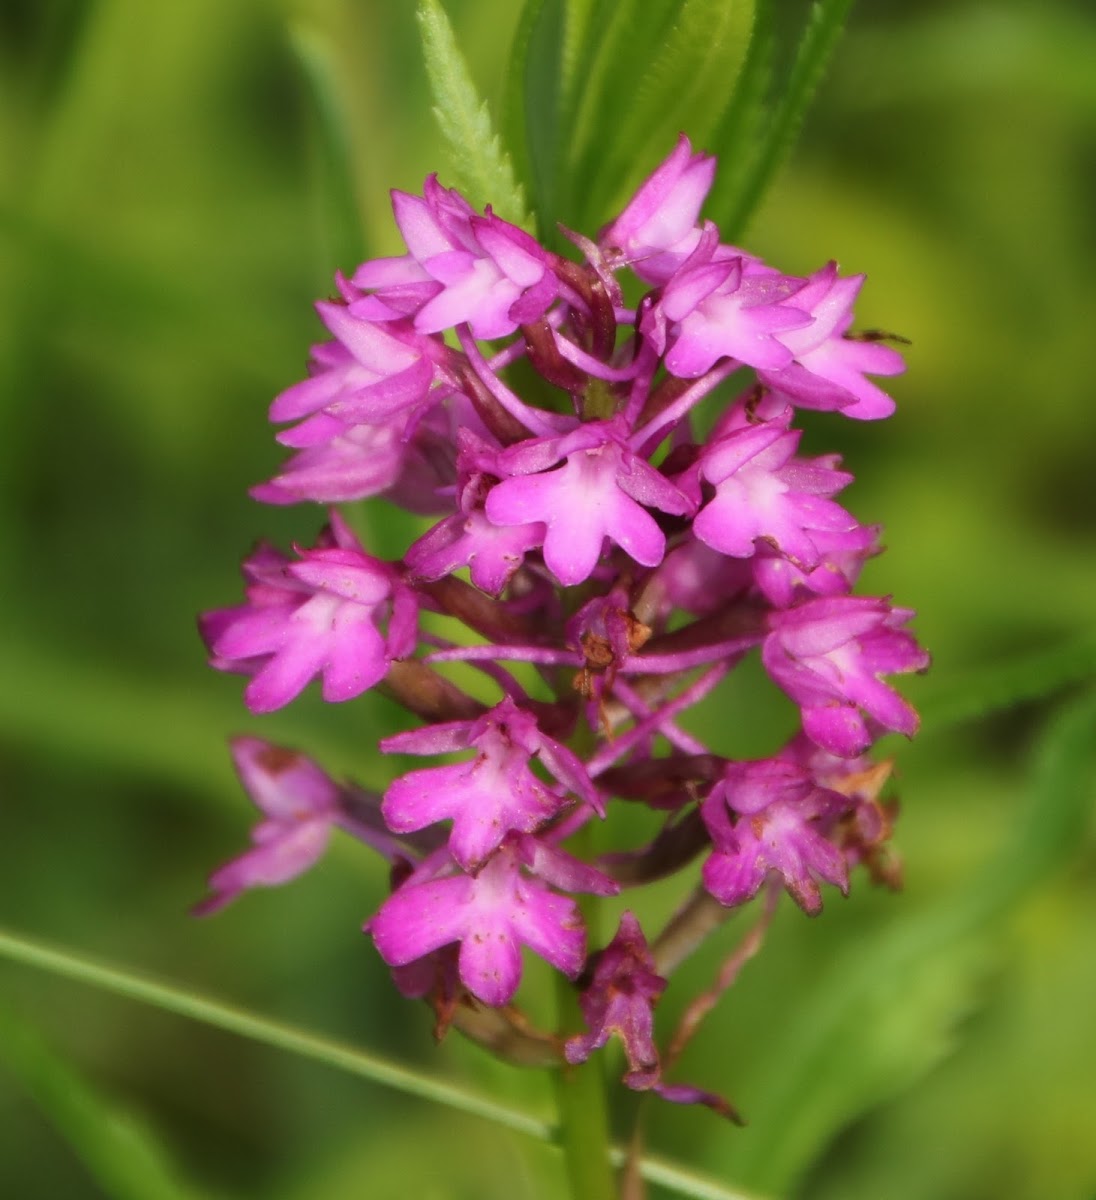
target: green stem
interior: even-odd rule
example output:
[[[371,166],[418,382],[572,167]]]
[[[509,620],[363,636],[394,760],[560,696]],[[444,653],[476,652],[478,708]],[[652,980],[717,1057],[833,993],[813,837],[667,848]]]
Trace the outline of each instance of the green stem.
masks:
[[[605,1200],[615,1194],[615,1185],[609,1157],[609,1129],[603,1069],[600,1056],[579,1066],[565,1066],[555,1072],[558,1121],[557,1137],[564,1156],[572,1200]],[[582,1025],[575,988],[564,976],[560,975],[557,988],[561,1032],[572,1032]]]
[[[220,1028],[366,1078],[374,1082],[484,1118],[515,1131],[541,1139],[547,1139],[553,1131],[542,1121],[464,1088],[409,1069],[377,1055],[185,990],[122,970],[69,951],[0,930],[0,957],[35,967]]]
[[[558,1142],[563,1152],[573,1200],[606,1200],[617,1193],[610,1158],[609,1125],[604,1073],[601,1057],[597,1055],[593,1060],[576,1066],[566,1065],[555,1072],[558,1122]],[[561,1038],[585,1027],[577,990],[570,980],[560,973],[557,977],[557,1004],[558,1028]],[[596,945],[598,940],[598,901],[596,897],[584,897],[580,904],[590,945]],[[573,836],[569,851],[587,861],[592,855],[592,828],[588,825]]]

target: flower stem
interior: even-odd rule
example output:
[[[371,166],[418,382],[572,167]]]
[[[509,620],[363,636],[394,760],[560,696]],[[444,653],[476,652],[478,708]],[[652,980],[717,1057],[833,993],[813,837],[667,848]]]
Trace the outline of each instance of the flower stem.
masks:
[[[557,1139],[564,1156],[572,1200],[606,1200],[617,1193],[610,1160],[609,1126],[604,1071],[601,1058],[596,1058],[575,1066],[565,1064],[555,1074],[558,1128]],[[578,991],[571,981],[560,973],[556,981],[558,1033],[561,1039],[585,1027]],[[593,896],[583,896],[579,902],[591,950],[599,945],[599,899]],[[568,842],[570,851],[586,861],[593,857],[593,829],[588,825],[577,831]],[[571,742],[579,754],[588,749],[582,742],[592,740],[589,730],[582,729]]]
[[[615,1194],[615,1184],[609,1158],[609,1132],[604,1077],[600,1058],[575,1066],[565,1065],[555,1073],[558,1119],[558,1140],[563,1153],[573,1200],[605,1200]],[[581,1026],[576,990],[570,982],[560,975],[557,987],[558,1005],[561,1033]]]

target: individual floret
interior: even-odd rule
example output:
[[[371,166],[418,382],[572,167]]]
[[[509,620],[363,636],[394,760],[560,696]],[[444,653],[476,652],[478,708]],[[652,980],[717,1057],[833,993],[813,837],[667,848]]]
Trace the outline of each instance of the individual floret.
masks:
[[[343,702],[360,694],[382,680],[391,662],[413,652],[417,636],[417,600],[393,567],[364,553],[351,530],[334,511],[317,548],[301,551],[296,562],[270,547],[262,546],[244,563],[247,602],[241,606],[206,613],[199,622],[215,668],[253,676],[245,691],[245,701],[252,712],[267,712],[286,705],[315,677],[322,676],[324,699]]]
[[[842,596],[812,599],[792,609],[772,612],[768,618],[769,632],[762,647],[762,660],[769,675],[801,706],[804,731],[817,745],[839,756],[850,758],[861,754],[875,738],[868,722],[912,737],[919,723],[914,708],[881,680],[881,676],[927,669],[929,656],[903,626],[914,616],[912,610],[892,607],[885,598]]]

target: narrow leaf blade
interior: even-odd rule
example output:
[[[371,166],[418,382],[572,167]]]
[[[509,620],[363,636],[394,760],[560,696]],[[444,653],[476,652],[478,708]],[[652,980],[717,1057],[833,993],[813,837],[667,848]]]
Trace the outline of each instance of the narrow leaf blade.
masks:
[[[787,82],[776,105],[756,159],[725,219],[724,233],[734,239],[740,234],[794,143],[809,105],[821,80],[844,26],[852,0],[816,0],[811,9],[807,27],[800,41]]]
[[[548,1123],[497,1101],[350,1046],[141,975],[99,962],[72,951],[0,930],[0,957],[120,995],[263,1043],[492,1122],[499,1126],[544,1142],[554,1142],[554,1129]],[[646,1156],[640,1164],[643,1176],[676,1194],[700,1200],[760,1200],[764,1198],[698,1175],[678,1164]],[[183,1200],[180,1195],[152,1193],[147,1200]],[[616,1146],[610,1152],[616,1165],[624,1160],[624,1151]],[[133,1200],[146,1200],[140,1193]]]
[[[438,0],[420,0],[417,13],[426,69],[435,102],[434,114],[449,151],[456,184],[471,202],[481,207],[490,204],[499,215],[519,225],[528,226],[530,221],[523,195],[515,177],[512,161],[503,149],[490,117],[486,103],[480,99],[447,17]]]
[[[531,196],[539,239],[545,240],[551,237],[550,215],[555,209],[555,195],[559,180],[560,109],[562,101],[563,12],[561,0],[529,0],[520,18],[512,48],[506,92],[504,127],[522,178]]]
[[[602,0],[590,21],[585,47],[579,55],[575,108],[566,130],[568,199],[561,211],[561,219],[571,227],[591,231],[610,217],[591,193],[599,188],[606,155],[620,125],[626,120],[637,81],[657,55],[662,41],[683,0]]]
[[[703,146],[732,99],[737,79],[746,60],[754,19],[754,0],[683,0],[660,42],[632,88],[627,107],[602,150],[597,179],[591,182],[591,204],[599,208],[589,216],[599,224],[612,215],[613,208],[623,202],[647,172],[671,150],[679,132],[683,131]]]
[[[494,1122],[499,1125],[546,1141],[552,1133],[545,1123],[496,1101],[363,1050],[201,995],[181,987],[158,981],[92,959],[65,948],[56,947],[0,930],[0,956],[62,976],[285,1050],[372,1081]]]
[[[347,269],[361,260],[365,252],[361,211],[356,197],[351,147],[353,141],[340,91],[335,58],[330,40],[319,30],[302,23],[292,23],[289,28],[289,43],[298,61],[312,94],[316,113],[319,171],[324,198],[323,215],[332,260]]]
[[[93,1179],[114,1200],[197,1200],[197,1194],[182,1184],[162,1148],[139,1121],[115,1107],[48,1046],[37,1030],[8,1010],[0,1006],[0,1061],[13,1074],[75,1153]]]
[[[1010,657],[1008,661],[991,665],[958,677],[927,681],[917,701],[922,717],[923,729],[931,731],[1006,710],[1018,704],[1046,697],[1067,686],[1096,676],[1096,629],[1056,647],[1025,655]]]
[[[738,76],[731,101],[711,135],[707,148],[719,159],[719,168],[705,207],[706,215],[729,235],[733,235],[734,214],[763,148],[769,116],[769,96],[772,85],[777,45],[772,6],[763,3],[755,9],[753,26],[746,56]]]

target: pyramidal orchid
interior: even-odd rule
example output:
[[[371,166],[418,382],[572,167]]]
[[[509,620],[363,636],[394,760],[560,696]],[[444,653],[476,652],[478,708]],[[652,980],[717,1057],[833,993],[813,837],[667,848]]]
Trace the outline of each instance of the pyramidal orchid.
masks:
[[[312,501],[327,511],[316,545],[287,552],[261,544],[244,563],[244,600],[200,619],[212,667],[248,677],[243,698],[255,714],[282,708],[316,680],[326,701],[342,704],[377,688],[408,711],[408,727],[380,741],[380,752],[428,760],[393,777],[379,796],[335,781],[306,757],[248,737],[233,743],[239,776],[262,814],[251,849],[212,876],[208,913],[250,888],[287,882],[318,860],[336,828],[366,844],[388,864],[390,884],[364,928],[402,993],[431,1002],[439,1019],[520,1060],[578,1065],[616,1038],[624,1049],[627,1087],[734,1113],[719,1097],[665,1077],[678,1056],[661,1048],[655,1009],[679,961],[713,928],[710,909],[729,914],[760,896],[770,908],[783,891],[808,915],[851,886],[856,866],[891,884],[898,873],[884,851],[893,807],[881,797],[890,767],[869,757],[874,742],[889,730],[912,736],[919,719],[886,679],[925,668],[929,660],[909,630],[910,610],[852,591],[865,560],[879,551],[879,527],[861,524],[835,497],[853,480],[836,455],[805,456],[794,417],[803,408],[866,421],[888,416],[894,404],[871,378],[903,369],[896,349],[850,331],[863,276],[843,276],[832,262],[807,277],[786,274],[729,243],[700,215],[717,166],[684,137],[597,239],[573,235],[584,261],[562,257],[430,176],[420,196],[395,191],[392,206],[407,253],[358,265],[317,308],[328,338],[312,349],[307,377],[284,390],[270,411],[292,456],[253,496],[273,505]],[[689,731],[688,711],[735,678],[735,668],[751,654],[799,712],[784,737],[741,759]],[[699,880],[665,930],[642,928],[643,903],[621,904],[617,933],[606,943],[588,917],[592,904],[694,865]],[[373,556],[333,505],[379,495],[421,516],[421,531],[394,562]],[[526,951],[546,961],[575,994],[570,1017],[556,1031],[538,1031],[520,1006]],[[613,845],[615,813],[649,807],[661,825],[647,846]],[[459,684],[471,664],[484,681],[474,695]],[[591,830],[605,821],[601,853],[591,854]]]

